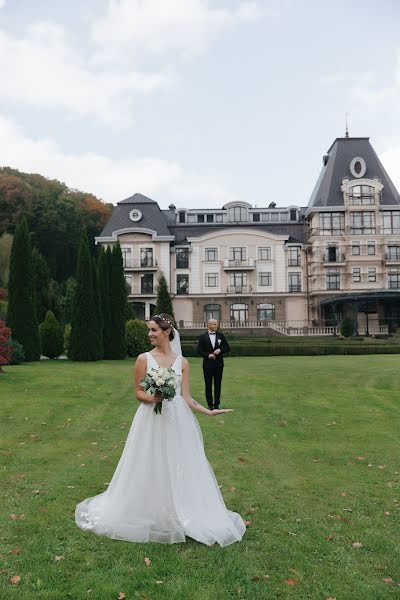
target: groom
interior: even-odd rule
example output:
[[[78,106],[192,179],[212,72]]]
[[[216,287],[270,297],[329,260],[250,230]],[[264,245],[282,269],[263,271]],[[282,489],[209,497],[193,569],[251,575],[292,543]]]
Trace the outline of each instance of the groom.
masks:
[[[225,337],[222,333],[217,331],[218,325],[218,321],[214,319],[210,319],[207,324],[208,328],[207,332],[201,335],[198,340],[198,352],[203,358],[203,370],[205,385],[205,393],[208,406],[210,410],[218,409],[220,404],[221,386],[224,364],[223,355],[230,351],[230,347]],[[214,384],[214,401],[213,398],[213,382]]]

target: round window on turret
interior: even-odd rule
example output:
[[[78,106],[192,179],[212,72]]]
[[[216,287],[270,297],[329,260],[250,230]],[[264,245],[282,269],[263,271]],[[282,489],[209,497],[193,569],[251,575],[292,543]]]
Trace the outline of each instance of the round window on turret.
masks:
[[[364,176],[366,171],[366,164],[363,158],[359,157],[354,157],[350,164],[350,170],[354,178],[360,178]]]

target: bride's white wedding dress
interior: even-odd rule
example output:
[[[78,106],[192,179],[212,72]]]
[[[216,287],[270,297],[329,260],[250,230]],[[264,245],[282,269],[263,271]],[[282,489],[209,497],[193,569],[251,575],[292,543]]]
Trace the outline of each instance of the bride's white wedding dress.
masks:
[[[185,535],[207,545],[218,544],[226,546],[240,540],[245,532],[245,525],[240,515],[227,510],[213,472],[204,453],[202,434],[196,418],[182,396],[179,387],[173,401],[163,401],[162,414],[155,414],[153,404],[142,402],[135,415],[121,458],[106,492],[85,500],[77,505],[75,519],[79,527],[111,538],[136,542],[155,542],[168,543],[185,542]],[[159,367],[152,354],[147,352],[147,370]],[[178,355],[172,367],[179,376],[182,371],[182,357]]]

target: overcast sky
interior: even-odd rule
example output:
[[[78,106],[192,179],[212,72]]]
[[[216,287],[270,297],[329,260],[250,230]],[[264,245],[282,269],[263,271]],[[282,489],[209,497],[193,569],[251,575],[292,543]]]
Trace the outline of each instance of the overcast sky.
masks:
[[[317,0],[67,0],[0,0],[0,164],[64,181],[70,187],[90,192],[113,204],[137,192],[150,196],[164,209],[172,202],[178,207],[219,207],[231,200],[243,200],[262,207],[273,201],[279,206],[307,204],[322,164],[322,157],[335,138],[345,134],[345,115],[348,111],[350,136],[368,136],[396,185],[400,190],[400,3],[396,0],[338,0],[329,3]]]

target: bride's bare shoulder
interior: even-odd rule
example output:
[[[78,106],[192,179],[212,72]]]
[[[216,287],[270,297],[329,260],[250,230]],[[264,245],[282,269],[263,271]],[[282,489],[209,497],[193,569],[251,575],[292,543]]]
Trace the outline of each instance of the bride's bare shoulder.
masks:
[[[188,360],[186,358],[182,357],[182,368],[188,368],[189,366]]]
[[[143,354],[139,354],[136,359],[135,364],[139,365],[143,364],[147,362],[147,359],[146,354],[148,353],[141,353]]]

